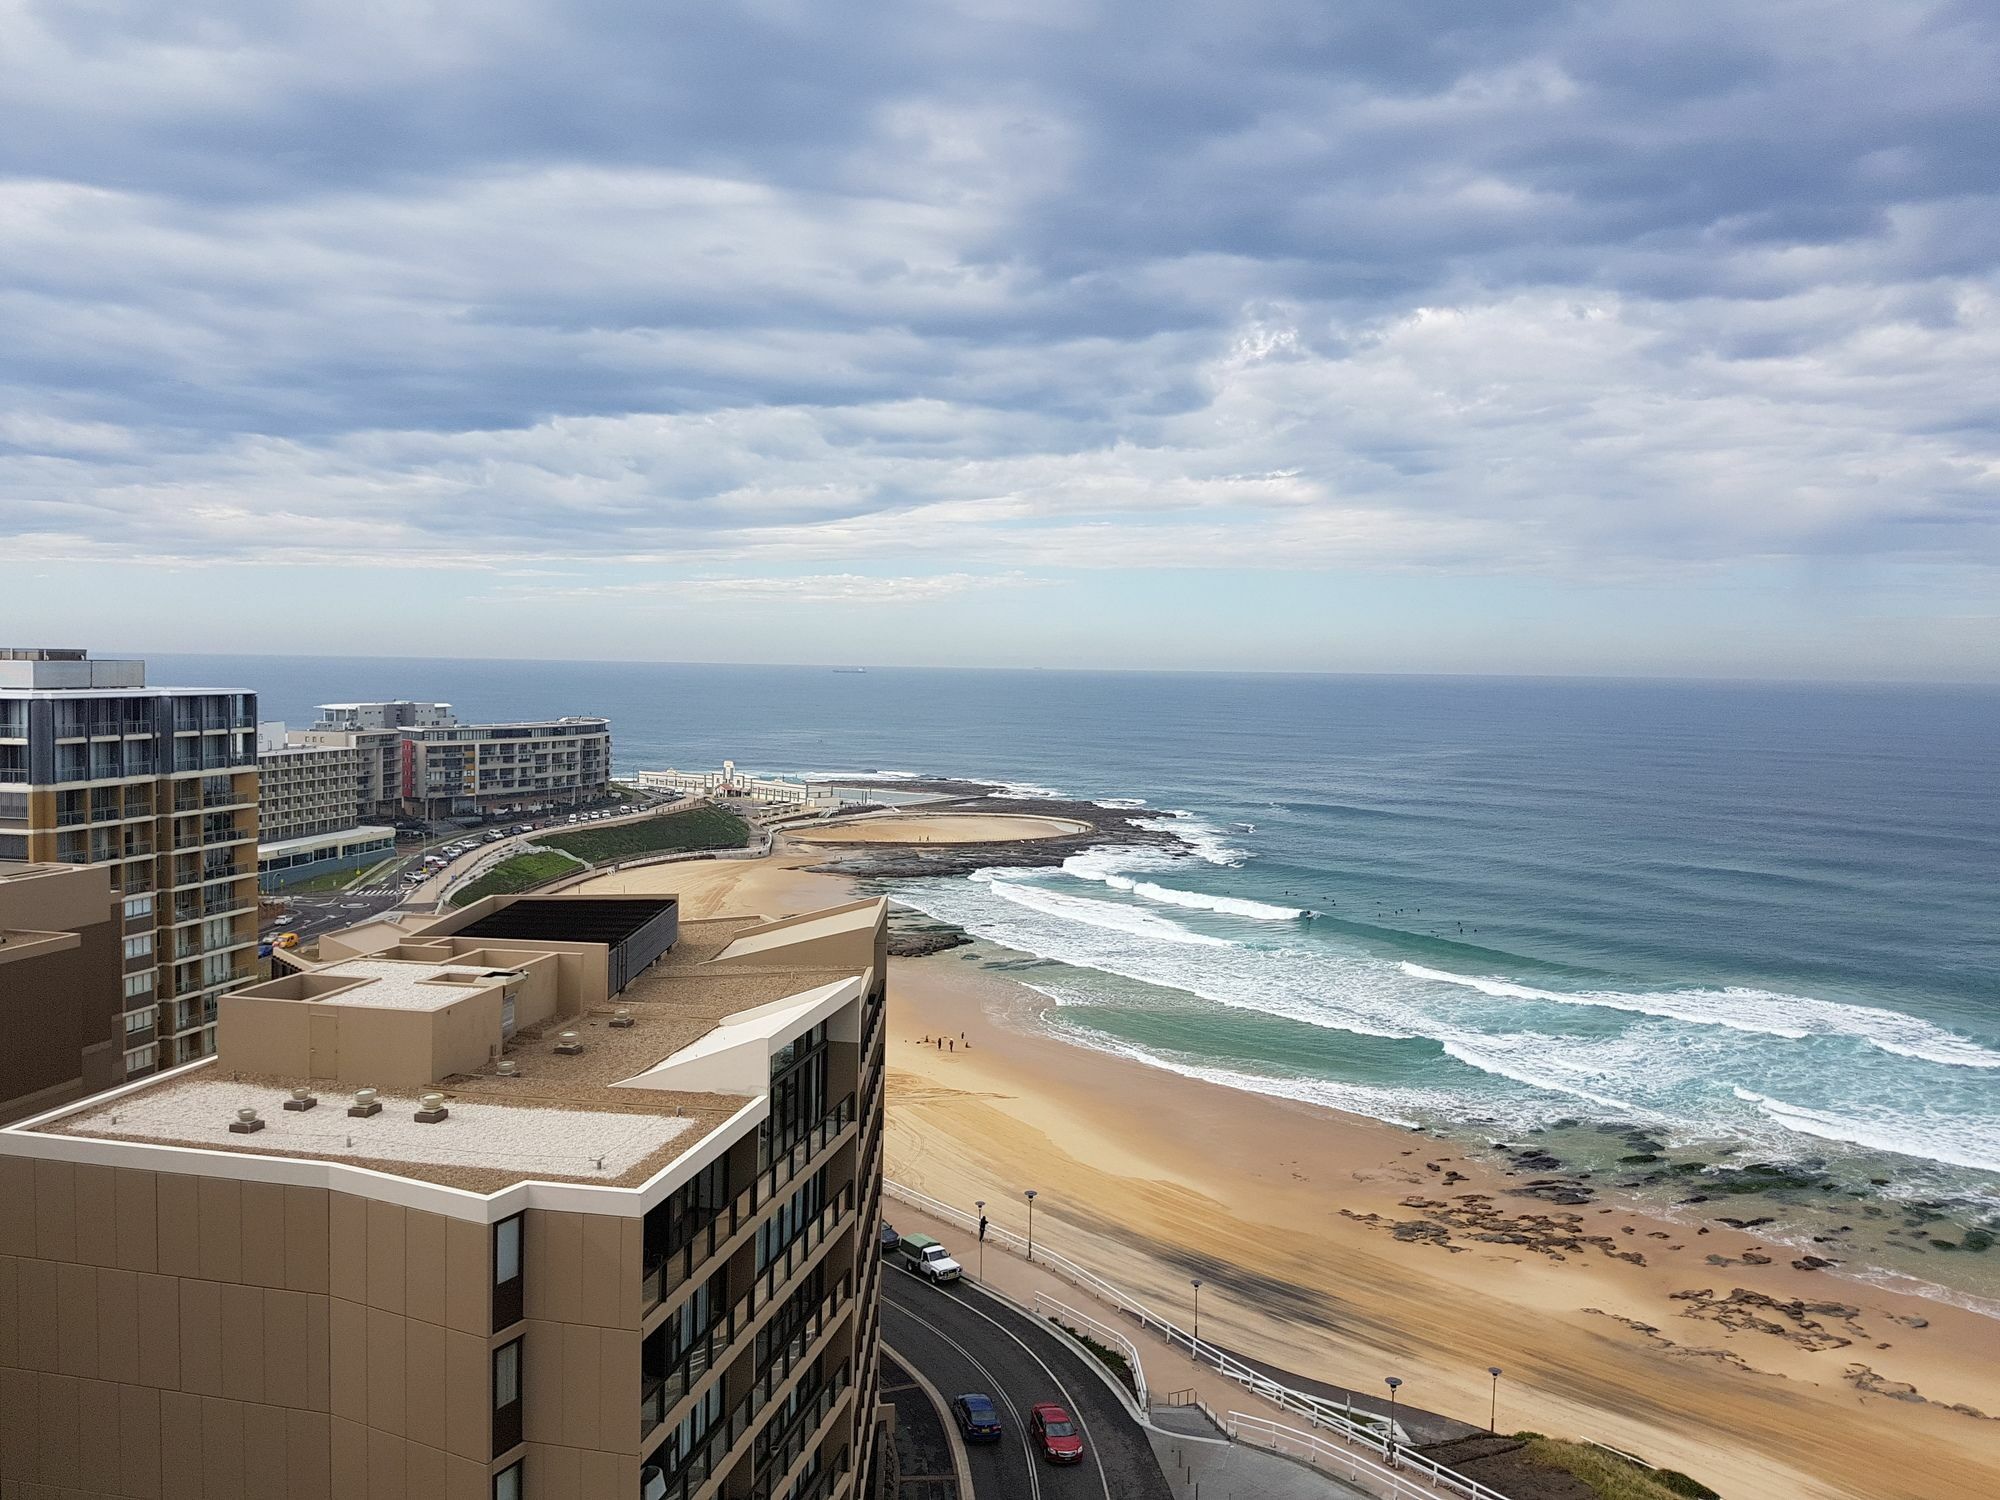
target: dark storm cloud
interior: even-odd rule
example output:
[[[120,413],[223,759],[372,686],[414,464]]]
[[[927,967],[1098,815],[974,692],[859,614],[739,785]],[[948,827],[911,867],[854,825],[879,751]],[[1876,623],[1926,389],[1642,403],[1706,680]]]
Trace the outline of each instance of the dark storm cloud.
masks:
[[[0,18],[0,526],[30,556],[98,555],[113,533],[135,550],[198,558],[256,551],[254,519],[280,513],[307,545],[417,555],[477,513],[494,557],[714,551],[833,558],[920,542],[934,522],[969,556],[1072,558],[1079,528],[1115,527],[1139,561],[1557,566],[1803,554],[1993,554],[1996,191],[2000,27],[1976,5],[1064,3],[658,5],[493,0],[477,6],[17,4]]]

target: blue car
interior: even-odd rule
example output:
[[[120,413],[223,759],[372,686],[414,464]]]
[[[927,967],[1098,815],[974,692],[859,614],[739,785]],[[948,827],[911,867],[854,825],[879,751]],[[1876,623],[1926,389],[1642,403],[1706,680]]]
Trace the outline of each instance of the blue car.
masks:
[[[988,1396],[976,1393],[967,1393],[955,1397],[951,1404],[953,1414],[962,1435],[967,1442],[999,1442],[1003,1436],[999,1413]]]

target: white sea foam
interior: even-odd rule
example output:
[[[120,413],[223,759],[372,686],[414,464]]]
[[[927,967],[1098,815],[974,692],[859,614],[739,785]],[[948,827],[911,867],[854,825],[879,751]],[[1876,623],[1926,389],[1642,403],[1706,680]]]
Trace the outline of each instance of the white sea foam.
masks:
[[[1101,846],[1063,860],[1063,873],[1164,904],[1263,921],[1292,921],[1308,914],[1303,908],[1274,905],[1250,899],[1190,891],[1136,878],[1129,870],[1151,871],[1171,867],[1177,862],[1150,849],[1125,850]]]
[[[1036,978],[1081,985],[1097,1005],[1204,1009],[1208,1006],[1363,1038],[1430,1043],[1444,1055],[1408,1052],[1400,1063],[1371,1041],[1364,1066],[1412,1069],[1407,1086],[1431,1087],[1451,1103],[1440,1112],[1549,1120],[1577,1113],[1580,1104],[1681,1141],[1735,1140],[1774,1160],[1808,1156],[1812,1123],[1823,1140],[1860,1140],[1841,1120],[1865,1121],[1869,1140],[1955,1168],[1990,1162],[2000,1130],[1982,1090],[1991,1074],[1884,1055],[1873,1066],[1829,1067],[1790,1036],[1738,1026],[1693,1025],[1654,1006],[1604,1007],[1599,1017],[1627,1008],[1639,1012],[1622,1023],[1590,1018],[1589,1002],[1568,996],[1569,1015],[1535,1004],[1542,992],[1496,980],[1450,982],[1298,929],[1281,944],[1219,941],[1129,902],[1086,899],[1038,882],[1050,879],[1002,869],[973,880],[924,880],[897,887],[898,899],[991,942],[1071,966]],[[1155,861],[1186,868],[1169,853],[1101,848],[1073,857],[1068,877],[1143,883],[1159,874]],[[1782,1098],[1804,1099],[1824,1116],[1792,1127],[1716,1081],[1748,1078]],[[1337,1045],[1312,1049],[1316,1057],[1339,1057]],[[1924,1149],[1935,1123],[1939,1150]],[[1152,998],[1129,986],[1154,986]]]
[[[1124,797],[1095,799],[1094,805],[1110,810],[1132,810],[1147,806],[1146,798]]]
[[[1028,782],[1000,782],[988,795],[989,799],[1010,800],[1036,800],[1060,798],[1066,795],[1058,790]]]
[[[1165,819],[1134,819],[1135,825],[1154,831],[1170,833],[1188,845],[1191,852],[1206,862],[1220,866],[1239,866],[1250,857],[1249,851],[1230,844],[1218,828],[1202,819],[1183,811],[1167,811]]]
[[[1072,896],[1022,881],[991,878],[991,872],[980,871],[971,878],[987,877],[994,895],[1036,911],[1094,927],[1188,945],[1222,947],[1231,946],[1226,940],[1193,931],[1169,920],[1125,905]]]
[[[1928,1116],[1920,1121],[1904,1118],[1863,1120],[1796,1105],[1734,1085],[1731,1090],[1738,1099],[1755,1105],[1762,1113],[1790,1130],[1885,1152],[1986,1171],[2000,1172],[2000,1149],[1989,1126],[1981,1122]]]
[[[900,770],[817,770],[793,773],[800,780],[808,782],[873,781],[925,780],[925,773]]]
[[[1898,1012],[1742,987],[1639,993],[1608,991],[1559,992],[1490,979],[1461,975],[1403,962],[1402,971],[1415,978],[1467,987],[1494,997],[1613,1009],[1794,1040],[1817,1036],[1851,1037],[1894,1055],[1946,1065],[1983,1068],[2000,1067],[2000,1054],[1960,1035]]]

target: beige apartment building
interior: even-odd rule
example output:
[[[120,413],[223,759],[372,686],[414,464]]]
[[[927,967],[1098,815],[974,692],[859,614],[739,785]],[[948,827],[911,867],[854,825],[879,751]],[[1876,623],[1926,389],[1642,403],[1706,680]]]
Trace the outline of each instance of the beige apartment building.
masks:
[[[115,1085],[126,1078],[124,1052],[129,1036],[142,1046],[152,1040],[154,1021],[149,1009],[125,1011],[122,1004],[121,906],[112,892],[109,867],[0,861],[0,1021],[6,1040],[0,1044],[0,1124]]]
[[[218,996],[255,976],[258,791],[255,694],[225,690],[148,686],[143,661],[91,659],[83,649],[0,648],[0,860],[105,866],[118,898],[126,1077],[190,1061],[212,1052]]]
[[[680,922],[671,899],[491,898],[432,921],[371,923],[327,939],[292,972],[223,998],[216,1057],[0,1128],[0,1494],[8,1500],[122,1496],[159,1500],[846,1500],[871,1494],[879,1430],[877,1358],[886,910],[878,899],[771,923],[753,918]]]
[[[260,889],[272,892],[322,875],[359,870],[386,859],[394,853],[394,827],[361,823],[361,781],[372,752],[351,744],[287,744],[283,724],[262,726],[258,758],[260,830],[258,869]]]

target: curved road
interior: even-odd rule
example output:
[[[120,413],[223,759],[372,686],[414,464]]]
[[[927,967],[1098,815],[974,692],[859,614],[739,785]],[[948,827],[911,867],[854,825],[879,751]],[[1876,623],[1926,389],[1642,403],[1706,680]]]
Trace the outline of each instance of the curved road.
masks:
[[[1144,1431],[1099,1376],[1068,1345],[1042,1325],[966,1285],[938,1287],[891,1267],[884,1277],[883,1333],[886,1341],[934,1384],[947,1400],[971,1390],[990,1395],[1002,1412],[1003,1442],[968,1447],[977,1500],[1171,1500],[1172,1494]],[[1060,1402],[1078,1422],[1087,1449],[1082,1464],[1057,1467],[1035,1452],[1027,1433],[1027,1411],[1038,1401]]]

